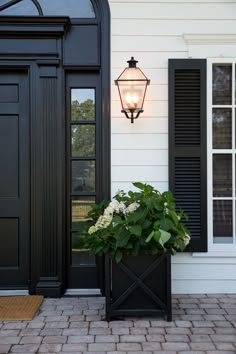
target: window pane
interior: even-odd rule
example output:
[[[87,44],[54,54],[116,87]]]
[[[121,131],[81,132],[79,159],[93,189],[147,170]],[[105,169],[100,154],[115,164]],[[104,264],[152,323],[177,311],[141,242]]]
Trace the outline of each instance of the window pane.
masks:
[[[10,0],[0,0],[0,6],[1,6],[10,2]]]
[[[225,238],[232,237],[232,201],[230,200],[214,200],[213,203],[213,236],[216,237],[221,237]]]
[[[89,0],[37,0],[40,4],[43,11],[44,15],[51,15],[56,16],[58,15],[69,16],[73,18],[95,18],[95,14],[93,6],[91,1]]]
[[[71,229],[74,231],[81,231],[81,229],[83,225],[83,221],[85,221],[87,217],[88,212],[91,210],[91,204],[95,203],[95,197],[90,197],[84,196],[86,197],[73,197],[71,201],[71,213],[72,217],[71,224]]]
[[[72,156],[75,157],[91,157],[95,156],[95,126],[93,125],[73,125],[71,128],[71,146]]]
[[[5,9],[0,12],[1,15],[16,16],[26,16],[28,15],[37,16],[39,15],[38,11],[36,7],[31,0],[22,0],[22,1]]]
[[[232,66],[230,65],[224,64],[226,65],[221,65],[215,64],[217,65],[213,65],[213,104],[216,105],[224,105],[231,104],[232,102]]]
[[[216,197],[231,197],[232,195],[232,155],[230,154],[214,154],[213,157],[213,196]]]
[[[83,244],[81,242],[80,234],[76,232],[72,232],[74,233],[71,233],[71,243],[72,247],[71,258],[72,265],[76,266],[80,266],[91,265],[95,266],[96,262],[95,261],[95,256],[89,253],[89,251],[84,249],[83,246]]]
[[[95,90],[93,89],[71,89],[71,120],[76,121],[76,120],[80,121],[83,120],[88,121],[95,120]]]
[[[72,192],[95,192],[95,161],[72,161]]]
[[[71,243],[72,265],[95,265],[95,257],[89,254],[87,250],[85,250],[82,241],[82,234],[84,223],[87,217],[87,215],[91,208],[91,204],[95,203],[95,197],[90,197],[84,196],[86,197],[73,197],[71,201],[71,213],[72,217],[71,224],[71,229],[73,230],[71,234]]]
[[[213,116],[213,148],[216,149],[224,149],[231,148],[232,146],[232,114],[231,109],[227,108],[221,109],[223,108],[219,108],[217,109],[213,109],[212,118]]]

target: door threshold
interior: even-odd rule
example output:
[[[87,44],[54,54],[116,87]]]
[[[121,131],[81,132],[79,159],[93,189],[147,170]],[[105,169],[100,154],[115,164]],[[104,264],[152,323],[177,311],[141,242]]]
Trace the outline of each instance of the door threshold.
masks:
[[[99,289],[67,289],[64,295],[67,296],[100,296],[101,294],[101,290]]]
[[[0,296],[20,296],[29,295],[29,291],[27,290],[0,290]]]

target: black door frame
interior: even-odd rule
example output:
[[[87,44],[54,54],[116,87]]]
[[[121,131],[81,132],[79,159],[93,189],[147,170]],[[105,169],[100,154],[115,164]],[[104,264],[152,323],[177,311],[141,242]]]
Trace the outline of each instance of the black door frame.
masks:
[[[101,80],[101,128],[102,132],[101,151],[101,181],[99,199],[110,198],[110,14],[107,0],[93,0],[98,14],[96,20],[75,20],[71,25],[68,17],[0,17],[0,39],[32,39],[37,38],[54,39],[56,44],[57,52],[40,53],[31,51],[31,48],[27,47],[25,52],[10,52],[6,53],[0,46],[0,68],[20,68],[28,70],[30,79],[31,117],[31,203],[31,270],[29,280],[29,293],[57,297],[64,293],[66,285],[66,265],[65,252],[66,248],[65,225],[65,204],[66,200],[65,187],[65,135],[65,116],[57,105],[58,101],[65,109],[65,97],[64,93],[65,83],[64,71],[79,70],[95,70],[100,72]],[[65,54],[60,52],[65,32],[73,23],[86,29],[92,24],[94,33],[98,41],[97,54],[97,63],[91,63],[88,56],[88,64],[82,59],[75,63],[64,62]],[[49,87],[54,90],[51,101],[47,102],[46,92]],[[47,165],[52,164],[55,168],[54,175],[47,171]],[[50,124],[51,106],[53,106],[54,123]],[[43,107],[39,107],[39,102],[43,97],[44,103]],[[60,117],[59,125],[55,117]],[[49,150],[45,151],[44,146],[48,146]],[[102,272],[98,278],[103,279]],[[50,132],[48,136],[45,132]],[[55,187],[55,177],[57,183]]]

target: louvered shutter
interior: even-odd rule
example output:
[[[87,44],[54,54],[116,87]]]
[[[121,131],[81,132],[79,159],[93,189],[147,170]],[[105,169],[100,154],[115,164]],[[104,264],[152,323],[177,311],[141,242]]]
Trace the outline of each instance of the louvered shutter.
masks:
[[[190,245],[186,249],[187,251],[202,252],[207,251],[207,191],[206,138],[206,60],[202,59],[170,59],[169,62],[169,186],[176,198],[177,207],[186,210],[189,216],[187,226],[190,230],[192,236]]]

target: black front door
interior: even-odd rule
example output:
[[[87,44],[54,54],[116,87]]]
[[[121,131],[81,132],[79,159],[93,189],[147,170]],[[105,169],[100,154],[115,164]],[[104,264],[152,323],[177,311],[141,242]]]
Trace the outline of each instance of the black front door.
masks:
[[[29,209],[30,191],[29,168],[30,155],[29,148],[29,90],[28,75],[26,71],[8,70],[0,71],[0,289],[28,289],[29,271],[30,224]]]

